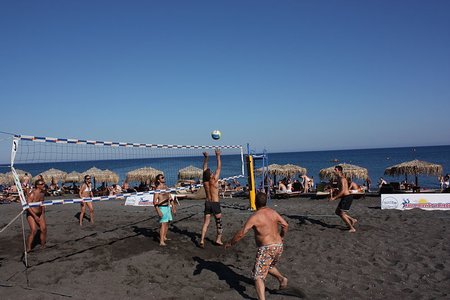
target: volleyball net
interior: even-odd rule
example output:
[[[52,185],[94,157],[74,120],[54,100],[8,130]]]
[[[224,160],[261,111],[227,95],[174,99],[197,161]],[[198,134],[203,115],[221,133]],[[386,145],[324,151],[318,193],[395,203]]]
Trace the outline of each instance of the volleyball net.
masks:
[[[203,152],[207,152],[209,156],[208,167],[214,171],[216,167],[215,149],[220,149],[222,163],[221,180],[239,179],[244,177],[244,168],[243,147],[239,145],[192,145],[158,144],[101,141],[84,139],[57,138],[20,135],[14,135],[12,140],[11,163],[11,173],[18,191],[23,209],[36,206],[102,201],[120,198],[124,198],[134,195],[140,195],[179,191],[201,186],[203,159]],[[141,185],[149,185],[156,175],[162,173],[166,179],[166,183],[170,188],[166,190],[151,190],[143,192],[125,192],[113,195],[106,195],[81,199],[77,198],[71,199],[53,197],[49,200],[27,204],[22,185],[24,179],[28,176],[31,185],[40,173],[46,183],[56,182],[75,185],[80,183],[85,175],[93,177],[95,186],[109,186],[126,182],[131,187],[137,187]]]

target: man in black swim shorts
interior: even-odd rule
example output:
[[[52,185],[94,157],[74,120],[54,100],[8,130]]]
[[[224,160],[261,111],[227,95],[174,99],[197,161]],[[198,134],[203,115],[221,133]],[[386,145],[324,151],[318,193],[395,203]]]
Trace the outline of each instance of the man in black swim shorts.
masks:
[[[216,245],[222,245],[222,236],[223,230],[221,209],[219,199],[219,189],[218,183],[221,170],[221,161],[220,150],[216,148],[215,152],[217,161],[217,169],[213,174],[208,167],[208,159],[209,157],[207,152],[203,153],[204,157],[203,166],[203,185],[206,193],[206,197],[204,215],[204,220],[202,228],[201,237],[199,244],[200,248],[204,248],[204,241],[206,234],[210,221],[211,215],[215,216],[217,234],[215,241]]]
[[[334,170],[338,178],[338,192],[334,197],[332,192],[330,200],[331,201],[338,199],[341,199],[337,207],[335,212],[344,222],[349,228],[349,232],[356,232],[354,226],[357,221],[357,219],[352,218],[348,213],[352,203],[353,197],[349,191],[348,182],[344,175],[342,166],[336,165]]]

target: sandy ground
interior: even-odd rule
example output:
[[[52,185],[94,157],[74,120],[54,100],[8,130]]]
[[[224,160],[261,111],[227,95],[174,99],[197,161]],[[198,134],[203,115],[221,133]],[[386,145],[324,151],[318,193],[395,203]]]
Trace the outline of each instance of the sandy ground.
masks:
[[[214,229],[211,223],[205,250],[197,247],[203,216],[203,201],[183,200],[174,221],[170,226],[168,247],[160,247],[158,243],[158,222],[153,208],[126,207],[118,200],[95,204],[96,224],[79,227],[77,221],[79,206],[71,204],[47,207],[48,238],[47,249],[41,249],[38,243],[30,254],[28,269],[22,262],[23,242],[20,218],[0,236],[0,291],[1,299],[253,299],[257,296],[250,275],[256,251],[252,231],[230,251],[213,245]],[[350,213],[359,220],[356,233],[347,233],[340,219],[333,215],[337,203],[303,198],[272,200],[271,205],[289,222],[290,228],[285,240],[285,249],[278,269],[289,278],[289,288],[277,292],[278,282],[273,278],[267,278],[267,295],[269,299],[446,299],[450,298],[450,242],[450,212],[414,210],[410,211],[380,210],[380,197],[366,197],[365,199],[355,200]],[[250,214],[246,199],[227,199],[222,202],[225,228],[224,239],[229,240]],[[2,228],[21,210],[17,204],[0,205],[0,224]]]

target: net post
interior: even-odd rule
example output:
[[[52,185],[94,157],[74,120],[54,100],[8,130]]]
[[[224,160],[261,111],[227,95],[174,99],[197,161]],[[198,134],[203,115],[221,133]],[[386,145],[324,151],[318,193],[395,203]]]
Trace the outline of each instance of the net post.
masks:
[[[23,211],[21,215],[22,231],[23,237],[24,253],[24,259],[25,267],[28,268],[28,255],[26,247],[26,243],[25,230],[23,218]]]
[[[249,196],[249,202],[251,210],[256,210],[255,200],[256,198],[255,186],[254,171],[254,167],[253,156],[249,154],[247,157],[247,166],[248,176]]]

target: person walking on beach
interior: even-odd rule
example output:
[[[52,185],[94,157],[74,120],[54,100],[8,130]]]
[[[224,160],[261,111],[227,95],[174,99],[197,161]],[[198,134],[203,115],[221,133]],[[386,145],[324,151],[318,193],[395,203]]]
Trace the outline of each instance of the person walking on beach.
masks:
[[[172,211],[175,215],[176,211],[175,202],[174,202],[170,193],[168,192],[162,192],[160,193],[155,193],[153,200],[154,206],[157,213],[160,218],[160,246],[166,246],[168,228],[169,226],[169,222],[173,220]],[[155,188],[158,190],[166,190],[168,189],[165,183],[165,176],[162,174],[158,174],[155,179]]]
[[[370,177],[367,177],[365,181],[366,185],[366,191],[369,192],[370,192],[371,181]]]
[[[335,211],[336,215],[340,216],[341,218],[348,227],[350,232],[356,232],[354,226],[357,220],[351,217],[348,213],[351,206],[353,200],[353,196],[351,194],[349,190],[349,185],[347,180],[344,175],[342,166],[336,165],[334,170],[338,178],[338,192],[334,197],[332,192],[331,196],[330,201],[333,201],[337,199],[341,199]]]
[[[203,249],[205,244],[204,241],[211,217],[211,214],[213,214],[215,218],[217,235],[215,241],[216,245],[223,245],[222,240],[223,229],[221,209],[219,201],[219,185],[218,183],[222,165],[221,160],[221,154],[220,149],[216,149],[215,151],[217,163],[217,167],[215,173],[212,173],[208,166],[208,162],[209,156],[207,152],[203,152],[204,157],[203,166],[203,185],[206,193],[206,197],[204,213],[204,219],[199,246]]]
[[[226,250],[241,240],[250,229],[253,229],[255,234],[255,241],[258,249],[256,256],[256,261],[252,272],[252,276],[254,280],[258,299],[265,299],[265,279],[268,273],[275,277],[279,282],[279,289],[287,287],[288,279],[275,267],[283,251],[283,239],[288,230],[288,223],[273,209],[266,207],[267,197],[265,193],[259,192],[256,196],[255,204],[257,211],[248,219],[244,225],[225,246]],[[281,231],[278,229],[281,225]]]
[[[32,250],[32,244],[38,229],[40,230],[40,240],[41,248],[45,248],[46,238],[47,234],[47,230],[45,216],[45,206],[39,206],[37,207],[31,207],[27,209],[26,214],[27,221],[30,227],[30,233],[27,238],[26,245],[26,251],[29,252]],[[27,199],[27,203],[39,202],[44,201],[45,189],[45,182],[39,179],[35,181],[34,189],[29,193]]]
[[[84,177],[84,181],[79,190],[79,197],[83,199],[84,198],[92,198],[93,196],[92,186],[91,181],[91,176],[89,175],[85,175]],[[84,201],[80,203],[81,207],[81,210],[79,218],[79,225],[82,226],[82,223],[84,218],[86,207],[87,206],[89,210],[90,223],[94,225],[94,212],[93,203],[91,202],[84,202]]]

